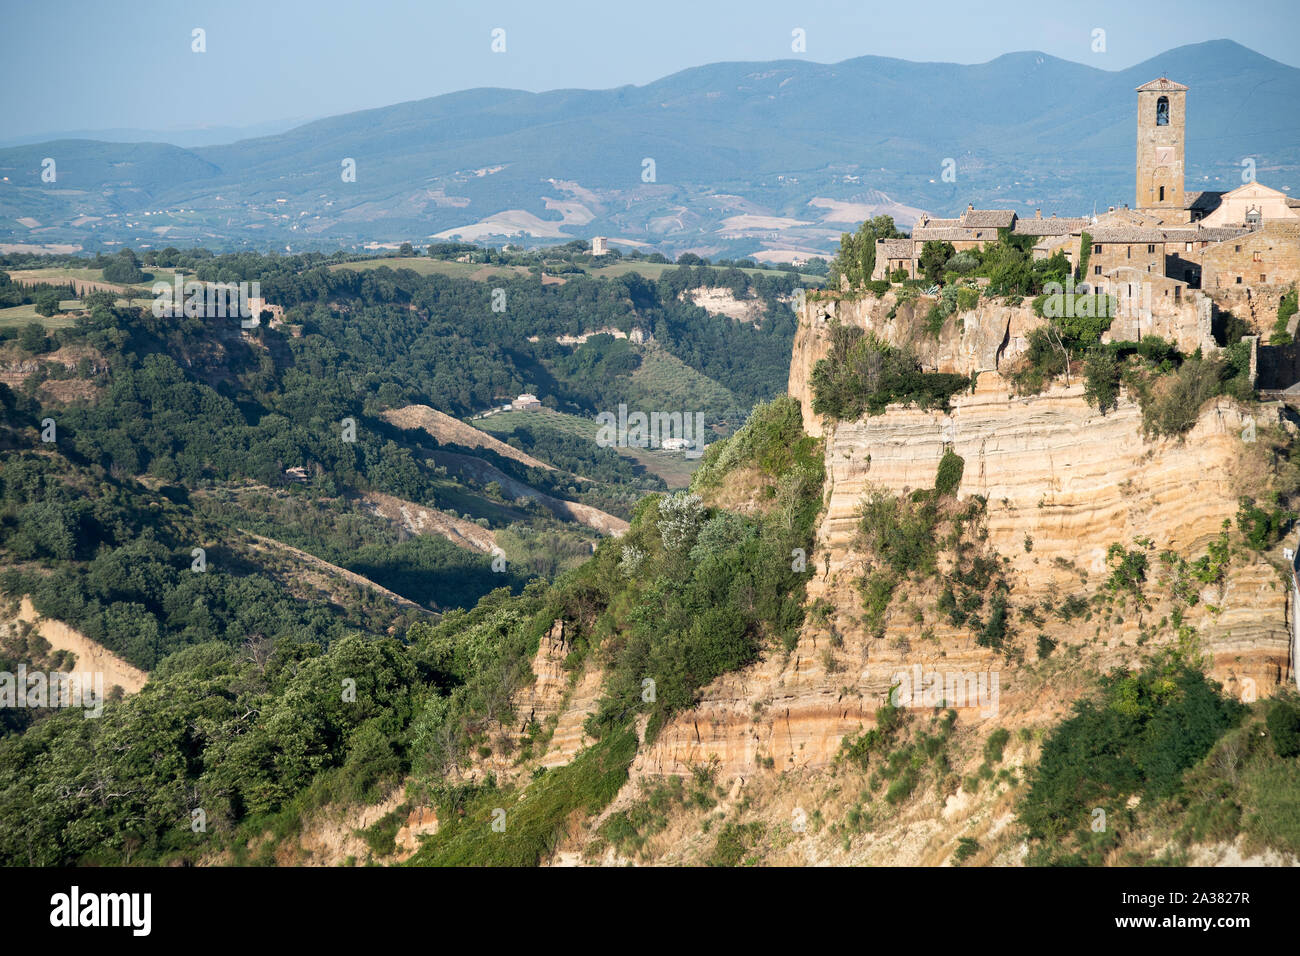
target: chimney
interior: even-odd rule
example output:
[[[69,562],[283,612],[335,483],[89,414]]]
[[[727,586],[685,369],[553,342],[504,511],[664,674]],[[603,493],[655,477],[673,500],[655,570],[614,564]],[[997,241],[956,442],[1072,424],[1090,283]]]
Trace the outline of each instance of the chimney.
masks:
[[[968,211],[973,211],[974,208],[973,203],[968,203]]]
[[[1035,215],[1035,219],[1042,219],[1041,212],[1041,208],[1036,208]]]
[[[1115,211],[1115,207],[1113,206],[1109,206],[1108,209],[1108,213],[1114,213]]]

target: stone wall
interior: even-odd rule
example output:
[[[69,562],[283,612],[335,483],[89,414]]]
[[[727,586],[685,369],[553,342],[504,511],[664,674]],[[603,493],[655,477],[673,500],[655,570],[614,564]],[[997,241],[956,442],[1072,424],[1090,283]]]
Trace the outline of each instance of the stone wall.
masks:
[[[1300,281],[1300,222],[1266,222],[1261,229],[1251,234],[1219,243],[1206,249],[1202,255],[1202,287],[1207,290],[1239,288],[1243,286],[1287,286]]]

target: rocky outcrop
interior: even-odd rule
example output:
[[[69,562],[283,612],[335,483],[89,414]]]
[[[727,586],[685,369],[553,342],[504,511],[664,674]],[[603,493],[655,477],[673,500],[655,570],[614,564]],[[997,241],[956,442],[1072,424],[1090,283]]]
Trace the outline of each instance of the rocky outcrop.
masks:
[[[537,760],[527,766],[529,771],[538,766],[551,768],[564,765],[592,741],[584,726],[587,718],[597,710],[605,673],[598,667],[586,665],[577,670],[567,669],[567,659],[572,650],[571,638],[562,619],[557,619],[541,640],[531,663],[533,681],[516,693],[512,701],[514,717],[509,727],[496,722],[487,736],[496,743],[490,755],[476,759],[469,777],[477,778],[490,771],[499,782],[519,778],[522,765],[517,758],[518,748],[524,745],[534,724],[541,728],[543,745],[532,754]]]
[[[864,627],[858,583],[867,564],[855,541],[860,502],[871,487],[897,494],[931,486],[945,448],[966,461],[959,496],[986,498],[984,549],[996,555],[1011,587],[1013,612],[1097,593],[1109,573],[1108,547],[1146,548],[1153,568],[1145,605],[1066,621],[1050,617],[1040,626],[1050,639],[1079,653],[1077,672],[1136,663],[1153,649],[1178,641],[1169,594],[1159,592],[1160,554],[1166,548],[1189,560],[1203,553],[1238,509],[1238,495],[1267,485],[1270,455],[1260,436],[1293,428],[1274,405],[1241,408],[1224,398],[1206,404],[1194,428],[1180,440],[1144,437],[1140,409],[1127,399],[1104,417],[1088,405],[1079,384],[1024,398],[1014,396],[998,370],[1023,351],[1028,331],[1040,321],[1028,308],[993,305],[950,319],[938,338],[919,333],[920,306],[896,304],[891,296],[808,302],[796,336],[789,389],[803,405],[805,430],[826,438],[827,481],[806,603],[826,610],[809,616],[793,653],[770,652],[764,660],[705,687],[700,705],[674,719],[635,758],[633,777],[689,773],[692,766],[714,763],[721,778],[745,777],[768,765],[780,770],[826,768],[846,735],[869,725],[899,673],[915,669],[999,681],[1000,701],[993,715],[976,701],[958,711],[963,722],[1042,723],[1062,718],[1083,682],[1066,676],[1047,684],[1026,667],[1038,658],[1024,625],[1014,658],[977,644],[973,633],[954,628],[935,610],[936,586],[895,595],[881,636]],[[1289,595],[1279,559],[1236,548],[1222,582],[1205,589],[1196,605],[1179,609],[1211,672],[1229,693],[1266,695],[1292,679],[1289,642]],[[978,375],[975,393],[956,397],[947,413],[892,407],[883,415],[836,424],[813,415],[808,382],[814,363],[825,354],[830,319],[869,328],[888,343],[915,343],[921,361],[932,370]]]
[[[823,434],[821,423],[812,410],[810,382],[814,366],[829,353],[831,328],[834,323],[867,330],[887,344],[912,347],[925,370],[966,375],[1006,368],[1027,350],[1029,331],[1043,323],[1028,304],[1010,306],[998,300],[980,299],[976,309],[950,315],[938,335],[928,334],[923,320],[936,299],[923,296],[914,300],[899,302],[897,294],[891,291],[882,297],[871,296],[811,299],[805,304],[796,333],[787,391],[802,403],[806,431],[815,436]]]
[[[103,673],[105,690],[117,686],[127,693],[135,693],[142,689],[148,680],[148,673],[136,667],[61,621],[43,617],[35,609],[28,595],[23,595],[14,623],[31,625],[33,633],[45,639],[54,650],[66,651],[75,655],[75,664],[68,669],[76,672]]]

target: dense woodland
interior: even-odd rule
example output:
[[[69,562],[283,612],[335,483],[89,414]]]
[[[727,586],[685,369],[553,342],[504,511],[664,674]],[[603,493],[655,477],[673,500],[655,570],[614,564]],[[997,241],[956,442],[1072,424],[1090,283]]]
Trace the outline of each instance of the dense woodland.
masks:
[[[201,608],[221,624],[216,633],[192,622],[178,644],[162,648],[143,692],[108,703],[100,720],[65,711],[43,714],[33,725],[0,741],[0,861],[33,864],[190,860],[209,850],[227,848],[244,860],[249,837],[268,828],[279,837],[294,833],[303,812],[326,802],[372,799],[410,773],[440,806],[511,805],[520,798],[489,783],[465,787],[455,782],[473,754],[499,745],[492,730],[512,721],[511,696],[528,678],[528,662],[545,630],[560,616],[573,623],[578,654],[600,654],[608,661],[605,700],[589,729],[599,739],[592,756],[556,772],[557,809],[534,795],[521,815],[544,814],[537,827],[512,827],[510,841],[483,840],[478,828],[447,826],[418,862],[537,862],[560,818],[550,817],[626,778],[631,720],[647,712],[652,734],[709,680],[793,639],[800,622],[804,574],[787,559],[793,547],[809,548],[822,481],[820,445],[800,436],[798,407],[787,399],[761,408],[737,437],[709,449],[698,481],[706,490],[736,467],[754,467],[771,486],[776,506],[764,516],[745,517],[706,507],[698,494],[650,495],[638,506],[629,535],[602,543],[594,558],[548,585],[536,579],[515,597],[504,587],[437,622],[390,616],[386,623],[340,614],[328,623],[292,618],[298,604],[269,584],[254,583],[255,572],[189,576],[166,514],[151,536],[106,503],[83,516],[97,532],[118,519],[117,536],[156,544],[101,547],[88,568],[63,571],[84,576],[95,597],[136,594],[131,617],[157,605],[192,615]],[[74,560],[81,546],[74,537],[32,543],[36,550],[55,548]],[[26,475],[68,471],[33,450]],[[192,807],[204,807],[210,830],[198,835],[187,825]],[[94,465],[83,467],[120,501],[126,494]],[[641,682],[648,673],[659,683],[657,699],[645,702]],[[341,701],[338,688],[344,680],[356,680],[356,701]],[[6,548],[30,530],[22,520],[11,526]],[[22,419],[22,401],[7,393],[12,418]],[[185,623],[159,619],[159,632]],[[163,505],[155,498],[128,511]]]

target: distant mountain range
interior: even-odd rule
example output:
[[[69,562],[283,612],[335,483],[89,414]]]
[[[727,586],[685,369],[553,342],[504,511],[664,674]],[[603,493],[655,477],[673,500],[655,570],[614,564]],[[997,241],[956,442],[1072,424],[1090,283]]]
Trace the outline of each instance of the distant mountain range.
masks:
[[[116,143],[150,142],[168,144],[188,148],[232,143],[238,140],[278,134],[311,121],[316,117],[300,117],[239,126],[188,126],[166,129],[118,128],[85,130],[67,130],[53,133],[0,136],[0,148],[67,139],[90,139]]]
[[[1014,53],[974,66],[864,57],[829,65],[800,61],[721,63],[689,69],[641,87],[544,92],[477,89],[319,120],[284,132],[229,144],[191,147],[72,139],[0,148],[0,243],[151,246],[203,244],[215,248],[323,248],[453,238],[489,242],[556,242],[599,234],[673,255],[682,251],[772,259],[833,252],[840,233],[870,215],[888,213],[908,225],[919,211],[953,215],[970,202],[1033,214],[1076,214],[1133,200],[1135,86],[1164,74],[1188,85],[1187,189],[1228,189],[1240,184],[1243,158],[1254,157],[1259,180],[1279,189],[1300,189],[1300,71],[1228,41],[1220,40],[1177,48],[1127,70],[1111,72],[1033,52]],[[42,160],[55,159],[57,181],[42,183]],[[344,181],[344,160],[355,160],[355,182]],[[952,160],[955,182],[943,178],[945,160]]]

